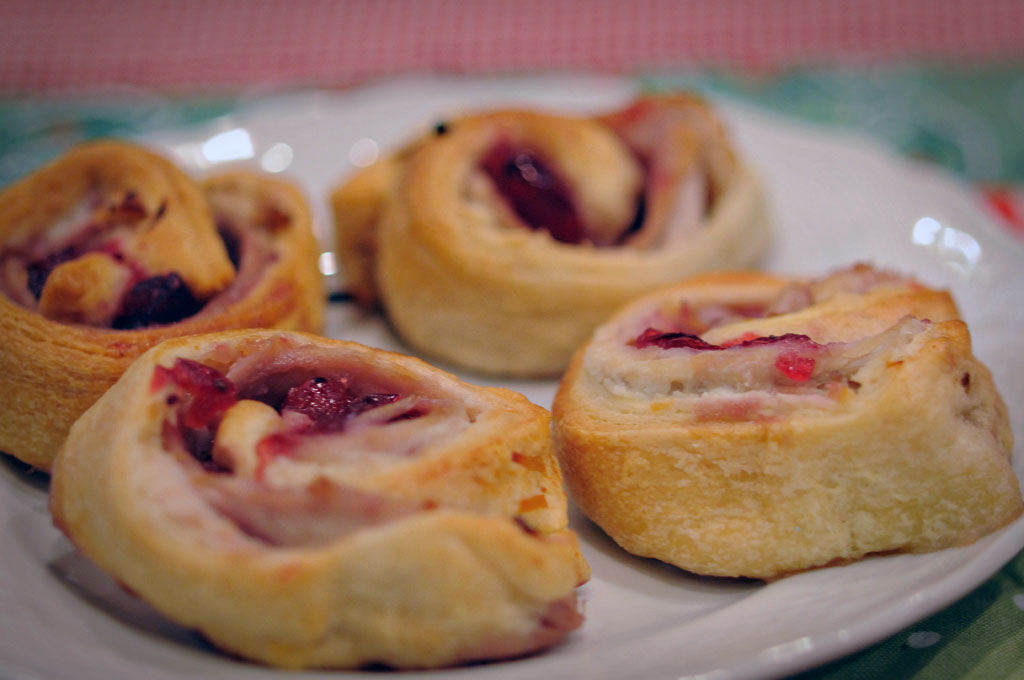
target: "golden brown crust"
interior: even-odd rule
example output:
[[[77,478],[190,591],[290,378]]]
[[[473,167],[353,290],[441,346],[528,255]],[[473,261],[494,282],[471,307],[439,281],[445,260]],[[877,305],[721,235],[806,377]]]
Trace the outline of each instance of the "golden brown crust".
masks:
[[[355,667],[376,662],[401,667],[430,667],[531,652],[554,644],[579,623],[572,593],[589,576],[574,535],[566,529],[565,497],[550,448],[547,412],[511,391],[472,387],[415,359],[336,340],[275,331],[234,331],[170,340],[143,355],[75,425],[55,464],[51,487],[51,507],[56,522],[79,549],[170,618],[200,630],[218,646],[252,659],[285,667]],[[473,422],[412,455],[383,465],[384,474],[360,474],[335,459],[301,464],[318,469],[314,483],[297,482],[287,461],[258,481],[228,471],[206,472],[168,443],[167,428],[176,423],[174,390],[158,378],[159,367],[172,368],[180,358],[195,360],[235,377],[240,392],[284,374],[295,380],[321,367],[330,373],[349,367],[358,383],[398,385],[425,396],[428,402],[454,401],[471,413]],[[287,514],[289,506],[268,504],[275,494],[298,494],[314,505],[330,497],[333,488],[348,498],[368,497],[376,508],[397,504],[397,515],[306,542],[287,543],[289,528],[273,540],[261,539],[237,520],[263,505]],[[226,511],[207,492],[232,481],[254,486],[255,495],[233,496]],[[519,509],[524,493],[545,495],[547,508]],[[525,466],[517,459],[525,454],[538,462]],[[315,514],[310,521],[321,527],[325,518]]]
[[[309,209],[299,191],[285,182],[248,173],[228,173],[196,185],[167,161],[141,148],[112,141],[88,145],[0,194],[0,261],[9,264],[42,239],[52,238],[47,231],[51,224],[68,222],[63,215],[85,194],[93,195],[100,206],[119,205],[129,193],[156,226],[138,238],[126,226],[123,240],[132,244],[127,259],[150,263],[161,270],[145,270],[149,275],[194,268],[198,279],[209,279],[206,263],[219,257],[228,264],[229,276],[212,284],[217,291],[198,314],[174,323],[122,330],[65,321],[76,312],[65,312],[49,319],[23,287],[0,284],[0,332],[7,345],[0,358],[3,389],[16,397],[0,414],[0,449],[40,468],[47,469],[73,421],[108,388],[139,354],[165,338],[223,329],[261,326],[316,331],[322,329],[322,286],[316,267],[317,250]],[[209,205],[219,197],[234,196],[233,202],[261,206],[263,218],[258,223],[233,225],[252,250],[242,256],[241,269],[236,276],[215,226],[215,216]],[[67,293],[62,295],[66,309],[80,309]],[[68,264],[102,257],[92,252]],[[90,274],[105,271],[103,266],[86,268]],[[176,217],[173,231],[162,226]],[[182,248],[185,252],[180,263],[174,259]]]
[[[641,292],[699,271],[754,263],[768,243],[768,217],[759,183],[750,169],[738,162],[713,112],[695,97],[643,97],[623,112],[595,118],[560,116],[519,109],[466,116],[447,123],[445,133],[421,139],[409,148],[361,172],[332,193],[340,259],[358,300],[381,302],[399,334],[424,354],[484,373],[532,376],[557,375],[567,364],[572,352],[610,312]],[[587,227],[583,243],[560,242],[545,230],[525,227],[481,169],[487,154],[502,146],[537,150],[569,187],[579,219]],[[645,218],[626,228],[636,216],[641,196]]]
[[[347,290],[357,301],[366,306],[374,306],[377,301],[377,286],[374,273],[377,250],[377,223],[393,186],[398,180],[406,153],[397,153],[382,159],[358,173],[333,191],[330,198],[335,219],[336,253],[346,278]]]
[[[828,292],[805,307],[762,318],[736,318],[700,333],[711,344],[744,338],[803,333],[839,357],[836,372],[798,385],[783,378],[772,384],[729,372],[726,352],[632,347],[627,344],[649,325],[658,326],[686,299],[693,305],[730,302],[747,304],[777,299],[792,281],[760,274],[733,273],[695,279],[644,297],[611,318],[575,356],[554,401],[555,442],[570,493],[586,514],[628,551],[660,559],[701,574],[766,578],[886,551],[928,551],[968,543],[1012,521],[1022,510],[1021,492],[1010,462],[1012,442],[1006,411],[987,368],[971,355],[969,334],[947,294],[912,283],[886,283],[865,291]],[[713,376],[698,376],[699,361],[722,361]],[[905,319],[906,315],[932,318],[932,323]]]

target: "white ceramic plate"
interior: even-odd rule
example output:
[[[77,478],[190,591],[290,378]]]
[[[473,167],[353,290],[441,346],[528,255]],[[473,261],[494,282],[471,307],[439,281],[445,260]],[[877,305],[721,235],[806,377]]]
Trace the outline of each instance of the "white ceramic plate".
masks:
[[[588,620],[566,645],[534,658],[428,674],[432,680],[459,678],[489,680],[528,677],[736,679],[785,675],[837,658],[894,633],[971,591],[1024,546],[1024,520],[969,547],[922,555],[876,557],[843,567],[817,570],[769,584],[695,577],[665,565],[628,556],[579,515],[573,517],[594,577],[582,590]],[[818,273],[860,260],[896,268],[953,291],[974,334],[976,353],[993,368],[1020,437],[1024,405],[1024,364],[1019,359],[1019,336],[1024,330],[1024,249],[990,220],[972,192],[942,172],[904,160],[862,137],[797,124],[722,102],[743,155],[762,173],[773,200],[779,235],[766,267],[786,273]],[[0,464],[0,677],[5,679],[152,680],[175,678],[334,678],[336,673],[293,674],[256,667],[216,653],[195,634],[170,623],[127,594],[85,560],[51,526],[46,506],[46,478],[6,458]],[[593,77],[562,76],[508,79],[413,79],[388,82],[345,93],[316,93],[266,98],[205,130],[172,131],[147,141],[169,151],[196,173],[236,160],[292,176],[302,184],[316,208],[320,232],[329,250],[327,192],[356,167],[454,111],[511,104],[539,105],[561,110],[596,111],[622,104],[634,90],[629,81]],[[404,351],[380,320],[344,305],[331,305],[329,334]],[[552,382],[505,382],[547,407],[555,390]],[[1018,446],[1015,470],[1024,478],[1024,459]]]

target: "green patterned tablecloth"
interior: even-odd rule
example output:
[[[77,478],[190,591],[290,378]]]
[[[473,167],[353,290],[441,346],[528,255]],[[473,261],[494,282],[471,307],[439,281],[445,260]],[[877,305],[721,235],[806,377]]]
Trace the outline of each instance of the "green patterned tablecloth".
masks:
[[[818,669],[796,676],[800,680],[831,680],[889,678],[909,678],[924,680],[1018,680],[1024,678],[1024,553],[1021,553],[994,576],[958,602],[882,642],[861,652]]]
[[[876,68],[814,69],[740,76],[727,73],[675,74],[646,77],[644,83],[653,87],[687,86],[722,96],[736,97],[807,120],[860,130],[883,140],[902,153],[940,163],[978,185],[1024,187],[1024,64],[954,69],[923,66]],[[855,678],[912,678],[924,680],[1024,678],[1024,552],[969,595],[940,612],[859,653],[799,676],[800,680]],[[125,135],[209,121],[242,105],[243,99],[231,97],[172,98],[146,95],[98,99],[38,99],[0,100],[0,187],[79,141],[95,137]]]

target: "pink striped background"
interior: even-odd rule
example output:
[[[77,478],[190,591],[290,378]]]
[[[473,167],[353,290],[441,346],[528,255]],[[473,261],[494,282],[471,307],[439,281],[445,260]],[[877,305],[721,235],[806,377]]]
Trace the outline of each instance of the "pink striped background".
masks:
[[[1019,0],[475,0],[0,0],[0,92],[150,87],[191,90],[290,85],[342,86],[405,71],[500,73],[546,69],[597,69],[623,73],[713,65],[762,70],[807,63],[863,62],[932,58],[961,62],[1024,58],[1024,3]]]

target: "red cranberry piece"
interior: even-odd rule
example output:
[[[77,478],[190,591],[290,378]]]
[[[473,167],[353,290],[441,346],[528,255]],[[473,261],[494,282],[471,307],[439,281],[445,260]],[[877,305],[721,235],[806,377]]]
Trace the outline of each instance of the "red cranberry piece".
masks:
[[[788,333],[781,336],[770,336],[752,337],[742,336],[742,340],[730,340],[720,345],[711,344],[694,335],[680,332],[666,332],[653,328],[648,328],[632,341],[637,348],[642,348],[654,345],[665,349],[678,348],[686,348],[704,351],[724,350],[734,347],[746,347],[768,345],[783,343],[798,346],[806,350],[812,350],[822,347],[807,336],[802,334]]]
[[[355,397],[345,378],[329,379],[322,377],[314,377],[290,389],[281,411],[296,411],[309,417],[313,422],[312,429],[321,432],[339,431],[343,429],[346,418],[350,415]]]
[[[695,335],[679,332],[665,332],[652,328],[648,328],[635,339],[633,344],[638,348],[644,348],[650,346],[656,346],[664,349],[679,348],[686,348],[700,350],[717,350],[725,348],[708,343]]]
[[[747,347],[782,344],[782,350],[777,356],[774,363],[775,368],[787,378],[795,382],[805,382],[812,376],[816,365],[816,359],[812,354],[823,347],[803,334],[788,333],[781,336],[766,336],[731,340],[719,345],[710,344],[694,335],[678,332],[663,332],[653,328],[647,328],[632,343],[638,348],[657,346],[664,349],[685,348],[701,351],[710,351],[724,350],[736,347]]]
[[[532,151],[505,143],[501,143],[494,146],[482,159],[481,165],[501,194],[522,221],[531,228],[547,230],[555,240],[566,243],[580,243],[585,236],[585,230],[575,208],[568,186],[539,155]]]
[[[780,336],[763,336],[743,341],[739,346],[749,346],[768,345],[782,343],[786,343],[799,346],[805,349],[814,349],[822,347],[811,340],[809,336],[801,334],[787,333]]]
[[[779,354],[775,362],[775,368],[788,378],[796,382],[804,382],[810,378],[813,373],[816,363],[815,358],[800,353],[792,350],[786,350]]]
[[[178,358],[171,369],[157,367],[160,380],[169,379],[190,398],[183,402],[184,412],[182,422],[185,427],[196,429],[204,429],[216,423],[226,410],[237,401],[235,386],[227,377],[215,369],[190,359]]]
[[[154,374],[152,385],[154,389],[159,389],[168,383],[173,383],[180,392],[167,396],[166,403],[170,406],[179,405],[179,421],[177,430],[187,451],[210,472],[225,472],[211,459],[215,429],[224,413],[237,399],[235,387],[232,382],[217,370],[195,361],[187,359],[178,359],[170,369],[158,366]]]
[[[178,273],[172,272],[167,274],[148,277],[135,284],[129,291],[122,302],[120,309],[111,326],[116,329],[133,329],[155,324],[166,324],[176,322],[193,315],[201,309],[202,305],[193,295]]]
[[[332,379],[321,377],[314,377],[290,389],[281,410],[301,412],[312,420],[307,432],[337,432],[344,429],[348,418],[401,399],[403,395],[391,393],[377,393],[356,397],[345,377]],[[397,416],[389,422],[421,416],[425,413],[415,408]]]

